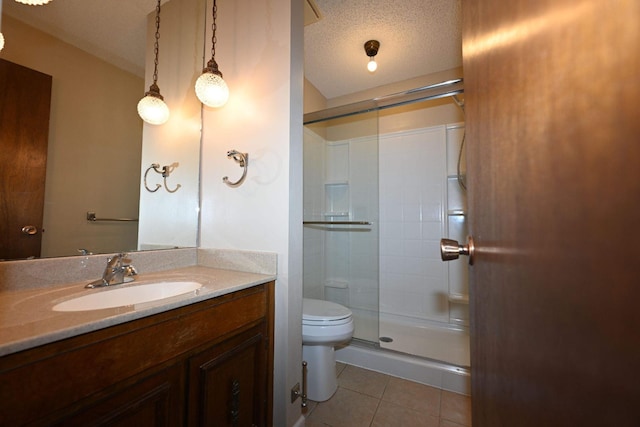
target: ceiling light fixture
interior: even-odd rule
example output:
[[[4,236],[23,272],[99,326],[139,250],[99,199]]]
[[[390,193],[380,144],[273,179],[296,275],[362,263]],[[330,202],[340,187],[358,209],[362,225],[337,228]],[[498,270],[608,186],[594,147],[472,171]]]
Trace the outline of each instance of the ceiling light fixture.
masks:
[[[160,37],[159,31],[160,23],[160,0],[158,0],[156,10],[156,26],[154,50],[155,57],[154,64],[153,82],[143,98],[137,103],[137,110],[140,117],[146,122],[153,125],[158,125],[163,124],[168,120],[170,112],[168,107],[164,101],[164,99],[157,84],[158,72],[159,39]]]
[[[375,56],[377,55],[379,47],[380,47],[380,42],[376,40],[368,40],[364,45],[364,49],[369,59],[367,66],[368,71],[372,73],[376,71],[377,67],[377,64],[375,60]]]
[[[15,1],[26,5],[35,5],[33,6],[43,5],[48,3],[52,0],[17,0]]]
[[[217,27],[216,23],[217,13],[217,7],[216,0],[213,0],[212,44],[211,53],[212,58],[208,62],[201,75],[197,80],[195,86],[195,91],[198,98],[202,103],[210,107],[221,107],[227,102],[229,95],[229,90],[227,85],[223,78],[222,74],[219,70],[215,58],[216,33]]]

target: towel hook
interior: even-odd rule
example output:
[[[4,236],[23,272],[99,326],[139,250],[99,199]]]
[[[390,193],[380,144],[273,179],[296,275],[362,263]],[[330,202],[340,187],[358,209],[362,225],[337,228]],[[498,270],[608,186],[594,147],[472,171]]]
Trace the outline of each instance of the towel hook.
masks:
[[[176,185],[175,189],[171,190],[168,188],[167,183],[167,179],[173,171],[178,165],[178,163],[172,163],[174,164],[164,166],[162,169],[162,173],[164,184],[165,189],[170,193],[175,193],[181,186],[180,184],[176,184]]]
[[[144,185],[147,191],[152,192],[156,192],[161,186],[160,184],[156,184],[156,188],[152,190],[148,187],[147,182],[147,177],[148,173],[152,168],[158,173],[163,173],[158,170],[158,169],[160,165],[157,163],[153,163],[150,167],[146,169],[144,176]]]
[[[248,153],[242,153],[235,150],[231,150],[227,152],[227,156],[230,160],[231,158],[239,164],[239,166],[243,168],[243,173],[239,180],[235,182],[230,182],[227,176],[222,179],[224,183],[231,187],[236,187],[242,184],[242,183],[246,177],[247,173],[248,163]]]
[[[152,192],[156,192],[161,186],[160,184],[156,184],[156,189],[150,189],[147,183],[147,178],[148,172],[152,169],[157,173],[162,175],[165,189],[170,193],[175,193],[182,186],[178,183],[175,188],[176,189],[170,190],[167,184],[167,179],[173,171],[179,164],[175,161],[173,164],[164,166],[160,169],[160,165],[157,163],[152,163],[150,167],[145,171],[144,178],[144,185],[147,191]]]

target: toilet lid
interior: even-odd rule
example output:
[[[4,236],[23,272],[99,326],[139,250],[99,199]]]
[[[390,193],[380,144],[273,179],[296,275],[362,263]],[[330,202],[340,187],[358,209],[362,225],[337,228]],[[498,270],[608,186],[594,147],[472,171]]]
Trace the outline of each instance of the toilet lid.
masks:
[[[352,316],[351,310],[339,304],[328,301],[313,299],[303,298],[303,321],[335,321],[348,318]]]

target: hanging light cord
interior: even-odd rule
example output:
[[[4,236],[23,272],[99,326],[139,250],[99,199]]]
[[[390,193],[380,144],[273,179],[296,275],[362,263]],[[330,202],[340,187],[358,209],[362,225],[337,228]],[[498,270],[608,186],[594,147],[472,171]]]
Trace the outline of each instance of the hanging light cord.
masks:
[[[155,58],[154,61],[153,86],[157,84],[158,72],[158,67],[159,45],[159,41],[160,35],[159,31],[160,25],[160,0],[158,0],[156,11],[156,30],[155,34],[154,53]]]
[[[216,22],[217,16],[217,7],[216,0],[214,0],[213,3],[212,14],[213,18],[212,25],[212,45],[211,52],[212,58],[215,58],[215,46],[217,41],[216,34],[217,26]]]
[[[217,62],[215,60],[215,48],[217,40],[216,34],[217,26],[216,19],[217,21],[217,5],[216,0],[213,0],[212,17],[213,15],[212,28],[212,38],[211,55],[211,59],[208,61],[207,66],[202,72],[209,72],[219,76],[221,79],[223,76],[219,70]]]

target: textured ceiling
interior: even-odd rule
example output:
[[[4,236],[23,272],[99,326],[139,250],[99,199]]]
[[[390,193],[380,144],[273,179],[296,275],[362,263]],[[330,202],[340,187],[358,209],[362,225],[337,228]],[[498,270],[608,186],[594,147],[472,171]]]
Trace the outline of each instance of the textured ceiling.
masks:
[[[314,0],[321,16],[318,21],[305,27],[305,76],[328,99],[403,80],[461,66],[461,0]],[[26,6],[11,0],[4,0],[3,12],[60,38],[140,76],[144,76],[145,16],[155,9],[156,0],[55,0],[45,6]],[[368,39],[379,39],[381,46],[377,57],[378,69],[373,75],[365,69],[368,61],[363,46]],[[4,34],[9,44],[10,35]]]
[[[461,0],[314,0],[321,14],[320,20],[305,27],[305,77],[328,99],[399,81],[461,66]],[[377,56],[378,68],[375,73],[369,73],[366,68],[368,60],[363,45],[370,38],[380,41],[380,48]]]

